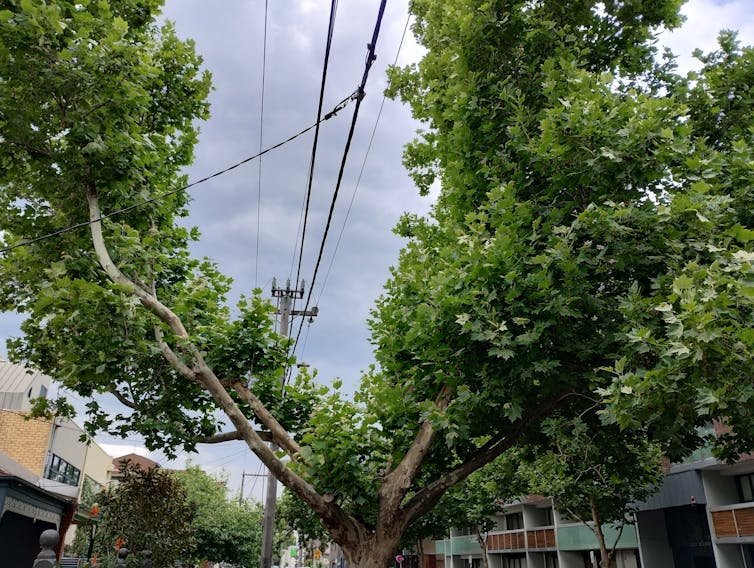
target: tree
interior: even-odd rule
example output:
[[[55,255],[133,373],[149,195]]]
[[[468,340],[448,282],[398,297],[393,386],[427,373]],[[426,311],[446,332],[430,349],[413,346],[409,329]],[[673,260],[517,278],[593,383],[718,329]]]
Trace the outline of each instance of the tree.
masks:
[[[393,72],[391,92],[407,101],[428,130],[407,149],[406,161],[422,192],[440,178],[442,195],[428,218],[405,217],[396,230],[409,240],[370,322],[379,366],[365,375],[352,401],[301,374],[281,397],[279,382],[289,361],[288,343],[273,332],[270,307],[255,291],[232,311],[225,300],[231,284],[211,262],[192,260],[186,247],[198,234],[177,224],[188,204],[179,171],[191,158],[195,120],[206,116],[209,77],[202,74],[191,43],[177,39],[171,27],[155,28],[159,0],[20,2],[0,10],[0,188],[0,222],[7,251],[0,262],[0,308],[25,312],[24,335],[11,345],[11,356],[31,362],[83,396],[110,392],[127,410],[113,415],[90,403],[89,429],[142,434],[150,447],[194,449],[197,443],[239,439],[318,516],[354,566],[384,568],[409,526],[433,508],[450,488],[525,439],[551,414],[578,414],[576,400],[598,394],[607,405],[601,417],[622,427],[643,426],[675,456],[699,443],[696,427],[713,419],[727,420],[734,432],[717,443],[734,454],[754,446],[754,387],[751,383],[752,316],[751,123],[751,50],[741,50],[728,35],[697,78],[677,77],[670,61],[654,62],[657,29],[677,26],[680,0],[593,1],[589,0],[414,0],[414,33],[427,50],[421,64]],[[38,242],[32,238],[82,223],[87,225]],[[739,122],[724,130],[718,127],[729,112]],[[218,409],[228,417],[231,430],[214,418]],[[266,446],[271,439],[283,456]]]
[[[224,562],[240,566],[255,566],[259,559],[261,552],[262,528],[261,530],[262,513],[261,506],[257,503],[241,502],[228,499],[227,481],[210,476],[202,470],[195,466],[171,473],[184,486],[188,502],[195,508],[196,512],[192,525],[194,531],[196,544],[193,555],[199,560],[220,563]]]
[[[555,505],[560,512],[592,529],[599,546],[601,568],[608,568],[611,564],[625,525],[633,521],[637,505],[656,491],[663,479],[662,454],[658,446],[650,441],[647,433],[640,430],[620,430],[616,425],[606,426],[579,418],[554,417],[545,421],[543,427],[547,442],[533,449],[529,460],[523,460],[519,468],[519,476],[528,481],[529,493],[551,496]],[[618,531],[614,541],[609,544],[603,530],[608,523],[616,526]]]
[[[122,470],[125,475],[118,485],[105,491],[101,496],[101,519],[97,528],[95,547],[99,557],[114,559],[119,548],[124,546],[133,553],[133,565],[141,561],[136,557],[144,550],[152,550],[153,566],[160,567],[172,566],[178,560],[191,559],[195,545],[195,534],[193,525],[196,509],[188,499],[185,488],[170,472],[156,468],[144,470],[135,464],[127,463]]]

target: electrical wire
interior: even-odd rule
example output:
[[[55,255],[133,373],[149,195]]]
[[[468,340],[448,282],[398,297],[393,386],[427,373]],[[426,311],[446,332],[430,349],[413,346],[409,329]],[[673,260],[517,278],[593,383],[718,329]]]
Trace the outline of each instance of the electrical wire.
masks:
[[[300,250],[295,282],[295,288],[298,287],[304,250],[306,232],[311,196],[315,163],[319,134],[318,126],[315,130],[309,169],[308,178],[300,245]],[[328,29],[322,73],[317,115],[317,122],[321,118],[327,74],[334,30],[335,19],[337,10],[337,0],[331,0]]]
[[[319,305],[330,275],[342,238],[347,223],[356,197],[374,139],[387,97],[384,93],[382,99],[372,131],[365,154],[343,222],[322,284],[315,305]],[[393,66],[397,65],[400,54],[409,25],[411,17],[410,14],[406,20],[395,57],[393,62]]]
[[[365,95],[365,88],[369,73],[376,58],[375,51],[377,41],[386,4],[386,0],[381,0],[377,17],[371,40],[368,47],[364,70],[361,81],[357,90],[356,101],[339,171],[322,238],[305,305],[304,312],[308,310],[327,238],[329,231],[336,202],[343,177],[348,155],[354,134],[360,107]],[[305,319],[302,317],[291,353],[295,353]]]
[[[14,249],[26,246],[86,227],[102,220],[118,216],[152,203],[160,201],[170,196],[187,190],[231,171],[255,159],[292,141],[308,132],[320,124],[336,116],[338,112],[347,106],[351,100],[357,99],[358,91],[356,91],[341,101],[319,121],[301,130],[288,138],[257,153],[205,177],[165,193],[102,215],[100,217],[68,226],[35,238],[29,239],[0,249],[0,254],[4,254]]]
[[[264,24],[263,39],[263,57],[262,66],[261,89],[260,114],[259,151],[261,153],[262,149],[263,139],[264,111],[265,89],[266,63],[267,39],[268,7],[268,0],[265,0]],[[258,162],[258,177],[257,210],[256,243],[254,286],[256,287],[258,280],[258,268],[260,241],[261,207],[262,179],[262,161],[261,156]]]

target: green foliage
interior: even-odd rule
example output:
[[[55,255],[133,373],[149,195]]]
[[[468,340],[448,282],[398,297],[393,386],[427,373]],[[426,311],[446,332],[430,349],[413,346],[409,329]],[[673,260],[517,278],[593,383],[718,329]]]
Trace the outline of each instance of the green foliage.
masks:
[[[195,121],[208,117],[209,72],[203,71],[192,41],[179,40],[171,24],[157,25],[161,0],[73,1],[61,0],[49,3],[7,2],[0,23],[0,72],[4,86],[0,95],[0,220],[2,245],[11,245],[87,219],[86,194],[97,194],[104,214],[160,196],[186,183],[179,170],[191,162],[196,137]],[[96,261],[87,227],[11,251],[0,259],[0,309],[24,312],[23,336],[9,343],[11,357],[30,362],[85,398],[109,392],[137,407],[132,412],[108,413],[95,401],[88,404],[90,433],[106,430],[115,435],[143,434],[149,448],[194,448],[194,439],[216,433],[215,402],[197,385],[180,378],[164,358],[155,340],[156,329],[167,330],[124,288],[108,280]],[[187,246],[199,233],[176,222],[187,213],[188,195],[181,192],[103,222],[111,256],[125,274],[153,290],[183,321],[195,345],[205,353],[223,381],[246,380],[249,372],[267,381],[278,381],[287,359],[286,343],[273,332],[269,316],[272,309],[257,289],[231,312],[225,300],[231,283],[212,262],[190,259]],[[166,342],[179,352],[182,346],[167,332]],[[289,421],[280,416],[281,423],[300,422],[298,409]]]
[[[297,531],[302,542],[315,541],[324,542],[328,541],[327,533],[321,521],[309,507],[288,490],[285,490],[281,498],[278,502],[278,507],[276,521],[279,527],[285,535],[292,535],[293,531]],[[286,540],[284,537],[280,540]]]
[[[215,478],[196,467],[187,467],[187,469],[171,473],[185,488],[187,501],[197,510],[192,525],[196,545],[193,554],[197,560],[215,563],[225,562],[236,565],[248,567],[257,565],[261,552],[262,530],[262,508],[258,503],[240,502],[228,498],[227,480]]]
[[[603,397],[602,421],[643,430],[663,443],[672,457],[683,455],[701,443],[696,428],[716,419],[730,423],[735,433],[716,440],[720,454],[731,457],[754,446],[754,387],[751,382],[752,272],[751,212],[752,100],[747,94],[754,53],[737,45],[729,33],[721,36],[721,52],[704,56],[702,72],[687,78],[675,75],[671,60],[655,64],[651,39],[659,28],[678,25],[678,1],[606,3],[601,11],[592,2],[414,1],[415,33],[428,52],[419,64],[391,71],[391,93],[409,103],[428,129],[406,150],[406,163],[423,191],[436,178],[441,184],[439,201],[428,219],[406,218],[398,229],[410,239],[374,313],[372,329],[381,368],[397,390],[410,395],[399,415],[414,424],[418,407],[446,384],[457,393],[446,411],[433,418],[443,431],[445,444],[436,457],[451,462],[475,452],[474,439],[515,431],[516,421],[557,398],[569,409],[569,393]],[[715,127],[733,112],[736,128]]]
[[[579,418],[567,419],[556,417],[545,421],[543,428],[545,439],[541,445],[532,449],[529,457],[521,462],[518,474],[527,484],[529,493],[552,496],[556,507],[563,515],[586,524],[593,523],[595,514],[599,523],[621,525],[627,522],[639,503],[654,493],[664,477],[661,451],[659,447],[648,440],[646,431],[620,430],[616,425],[606,426]],[[609,548],[614,543],[606,543]]]
[[[186,490],[182,483],[169,472],[158,468],[153,468],[145,471],[134,464],[128,463],[123,470],[124,476],[118,485],[109,489],[100,496],[101,518],[97,528],[95,549],[99,557],[113,559],[117,553],[116,545],[121,544],[134,554],[129,559],[135,567],[139,561],[136,557],[139,551],[148,549],[153,551],[153,563],[155,567],[172,566],[176,560],[191,559],[195,546],[195,531],[192,525],[197,510],[195,505],[189,501]]]
[[[366,373],[353,400],[302,375],[284,397],[277,395],[289,345],[272,331],[269,306],[256,290],[233,311],[226,302],[231,283],[210,261],[190,259],[187,245],[198,234],[177,224],[189,199],[181,192],[103,223],[112,259],[130,279],[153,291],[183,322],[189,338],[178,341],[121,285],[113,284],[98,266],[84,230],[15,249],[0,260],[0,308],[25,312],[24,336],[11,344],[12,357],[29,360],[83,396],[110,392],[134,408],[113,417],[91,402],[89,429],[142,433],[151,447],[192,449],[195,439],[218,431],[215,400],[197,384],[179,376],[162,355],[169,347],[191,367],[201,354],[224,385],[247,381],[303,447],[290,467],[341,509],[329,516],[329,531],[352,514],[364,540],[376,524],[397,522],[400,510],[379,511],[381,488],[425,425],[432,426],[432,442],[401,490],[409,501],[428,487],[448,488],[443,476],[461,464],[483,465],[514,443],[536,443],[541,420],[557,415],[575,441],[585,435],[575,416],[599,431],[598,421],[643,454],[642,435],[659,441],[672,458],[702,444],[697,428],[718,419],[734,428],[715,442],[721,455],[733,457],[754,447],[754,389],[751,365],[754,340],[753,98],[749,95],[754,53],[723,33],[719,52],[702,56],[702,71],[684,78],[675,72],[671,55],[657,63],[654,42],[658,29],[678,26],[680,0],[593,1],[589,0],[414,0],[415,34],[427,51],[420,64],[391,71],[391,93],[407,102],[426,129],[406,150],[405,161],[422,193],[439,180],[441,197],[428,217],[406,216],[395,229],[409,240],[370,319],[378,366]],[[178,40],[171,26],[155,27],[160,2],[145,0],[60,2],[8,2],[0,17],[0,188],[2,242],[12,244],[86,219],[86,197],[97,194],[105,213],[159,195],[181,185],[180,168],[189,162],[196,137],[194,121],[206,117],[209,83],[190,42]],[[554,481],[572,476],[566,451],[542,464]],[[620,495],[631,474],[614,462]],[[579,400],[601,397],[587,415]],[[601,464],[614,453],[598,450],[592,463]],[[252,410],[237,400],[248,419]]]

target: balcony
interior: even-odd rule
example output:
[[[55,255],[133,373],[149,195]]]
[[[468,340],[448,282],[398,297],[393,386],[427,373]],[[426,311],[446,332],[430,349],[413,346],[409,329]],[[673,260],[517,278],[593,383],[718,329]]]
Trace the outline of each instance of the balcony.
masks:
[[[710,508],[710,512],[712,520],[714,535],[717,542],[721,542],[740,543],[745,542],[750,543],[754,542],[754,503],[741,503],[727,506],[714,507]]]
[[[490,552],[497,551],[501,551],[522,550],[526,548],[526,531],[522,529],[518,530],[512,530],[487,535],[487,547]]]
[[[542,528],[527,531],[527,548],[530,550],[542,550],[555,549],[556,545],[555,531],[553,527],[542,527]]]

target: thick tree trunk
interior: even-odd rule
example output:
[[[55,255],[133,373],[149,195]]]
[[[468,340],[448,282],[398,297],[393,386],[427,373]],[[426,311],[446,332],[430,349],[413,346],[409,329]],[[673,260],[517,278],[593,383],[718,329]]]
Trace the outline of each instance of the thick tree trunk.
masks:
[[[366,538],[352,546],[347,545],[342,547],[347,560],[349,568],[387,568],[393,566],[395,554],[397,553],[400,540],[400,535],[394,536],[384,536],[379,539],[370,534],[370,538]]]

